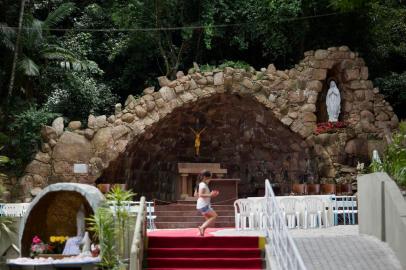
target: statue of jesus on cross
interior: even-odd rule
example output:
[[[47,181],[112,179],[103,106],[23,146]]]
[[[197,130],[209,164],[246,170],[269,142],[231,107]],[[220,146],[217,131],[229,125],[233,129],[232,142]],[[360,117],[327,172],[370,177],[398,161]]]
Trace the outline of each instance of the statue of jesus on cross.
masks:
[[[190,128],[194,134],[195,136],[195,150],[196,156],[199,156],[200,154],[201,136],[201,134],[205,131],[206,127],[205,127],[199,131],[198,132],[194,130],[194,129],[190,127]]]

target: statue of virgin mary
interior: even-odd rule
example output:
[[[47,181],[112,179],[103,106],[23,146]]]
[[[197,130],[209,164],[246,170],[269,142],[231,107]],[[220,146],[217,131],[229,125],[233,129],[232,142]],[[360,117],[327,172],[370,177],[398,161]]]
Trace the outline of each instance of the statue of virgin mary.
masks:
[[[340,105],[341,101],[340,92],[334,80],[330,82],[330,87],[327,93],[326,99],[327,111],[329,119],[327,120],[330,122],[337,122],[340,112],[341,107]]]
[[[80,249],[80,245],[84,237],[85,233],[85,210],[83,204],[82,204],[79,209],[76,215],[76,217],[77,235],[75,237],[71,237],[66,241],[65,246],[63,251],[63,255],[77,255],[81,253]],[[90,248],[90,243],[89,246]]]

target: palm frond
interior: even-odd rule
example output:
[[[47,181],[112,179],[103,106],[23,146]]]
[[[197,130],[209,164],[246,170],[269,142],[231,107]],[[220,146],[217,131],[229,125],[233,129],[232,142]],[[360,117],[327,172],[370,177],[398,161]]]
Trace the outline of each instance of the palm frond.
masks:
[[[34,61],[27,57],[23,57],[25,58],[20,59],[17,64],[17,69],[23,73],[27,76],[38,76],[39,74],[39,67]]]
[[[56,9],[50,13],[49,14],[45,20],[44,23],[45,28],[50,28],[48,27],[54,26],[63,20],[72,13],[75,9],[75,4],[71,2],[69,2],[61,5]]]
[[[4,24],[0,24],[0,42],[6,47],[12,51],[14,51],[15,46],[16,32],[13,28],[11,28]]]
[[[0,156],[0,164],[8,163],[9,162],[9,158],[5,156]]]
[[[43,35],[43,22],[39,20],[35,19],[30,19],[24,27],[21,37],[23,39],[22,43],[26,49],[30,50],[34,50],[32,49],[40,47],[44,40]]]
[[[80,71],[88,71],[92,73],[96,73],[99,74],[103,73],[103,71],[99,69],[99,68],[96,62],[89,60],[79,60],[77,59],[70,62],[66,61],[61,62],[60,65],[61,67],[69,70]]]
[[[13,226],[13,221],[10,217],[0,216],[0,239],[5,239],[6,237],[10,239],[14,236],[15,236],[16,232],[15,228]]]
[[[42,58],[50,60],[56,60],[75,61],[77,59],[74,53],[71,52],[71,51],[61,47],[55,45],[51,46],[48,45],[40,51],[40,54]]]

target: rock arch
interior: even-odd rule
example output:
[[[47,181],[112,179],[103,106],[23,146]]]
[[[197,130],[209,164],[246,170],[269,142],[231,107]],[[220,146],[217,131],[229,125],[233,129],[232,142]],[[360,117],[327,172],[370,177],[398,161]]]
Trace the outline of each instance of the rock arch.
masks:
[[[54,182],[70,182],[93,183],[100,177],[107,168],[141,138],[154,137],[153,131],[176,111],[208,99],[223,95],[239,96],[253,100],[260,106],[272,113],[272,117],[277,120],[305,143],[307,147],[311,147],[319,161],[318,170],[322,178],[326,179],[335,177],[349,155],[356,157],[361,154],[368,154],[368,134],[382,138],[385,129],[397,128],[398,120],[391,107],[368,79],[368,70],[363,59],[346,46],[306,52],[303,60],[290,70],[277,70],[272,64],[260,71],[236,69],[228,67],[210,72],[191,72],[187,75],[180,74],[174,82],[162,77],[159,81],[161,88],[156,92],[153,87],[145,89],[143,95],[137,99],[130,95],[126,101],[124,108],[117,104],[115,114],[110,116],[89,116],[87,128],[80,129],[80,123],[71,122],[66,130],[59,120],[55,120],[52,127],[44,127],[42,131],[43,144],[41,149],[26,169],[26,174],[21,180],[25,196],[30,197],[30,191],[34,187],[43,187]],[[341,78],[342,108],[342,119],[348,123],[348,128],[339,133],[315,135],[317,116],[317,100],[331,70],[337,73]],[[89,172],[82,174],[74,174],[72,168],[74,163],[84,163],[89,165]]]

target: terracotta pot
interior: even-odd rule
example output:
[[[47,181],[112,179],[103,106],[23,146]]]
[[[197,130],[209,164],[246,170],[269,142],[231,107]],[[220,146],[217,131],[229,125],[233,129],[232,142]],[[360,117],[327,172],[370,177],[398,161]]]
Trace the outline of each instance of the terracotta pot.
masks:
[[[110,191],[111,187],[111,184],[98,184],[97,187],[102,193],[106,193]]]
[[[348,183],[344,183],[346,184],[340,184],[340,190],[339,194],[346,195],[352,195],[352,184]]]
[[[320,193],[320,184],[307,184],[307,194],[310,195],[319,195]]]
[[[306,184],[293,184],[292,187],[292,193],[295,195],[305,195],[306,193]]]
[[[119,187],[123,190],[127,190],[127,185],[125,184],[113,184],[113,187]]]
[[[336,194],[336,184],[321,184],[321,194]]]

